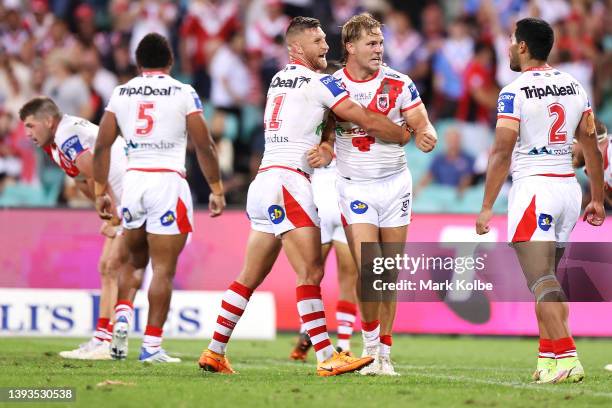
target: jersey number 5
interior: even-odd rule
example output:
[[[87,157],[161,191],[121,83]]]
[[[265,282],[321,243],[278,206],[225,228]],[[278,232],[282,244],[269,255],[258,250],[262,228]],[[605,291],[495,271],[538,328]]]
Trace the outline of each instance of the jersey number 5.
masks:
[[[139,102],[138,107],[138,115],[137,119],[141,122],[136,127],[136,135],[141,136],[148,136],[151,134],[154,124],[154,118],[150,112],[155,108],[155,102]]]
[[[278,120],[283,102],[286,94],[279,94],[272,99],[271,106],[270,108],[271,112],[271,117],[264,120],[264,130],[277,131],[281,128],[282,120]],[[266,113],[269,111],[267,108]]]
[[[566,143],[567,139],[567,133],[564,129],[566,120],[566,116],[564,106],[558,103],[554,103],[548,106],[549,117],[554,117],[554,121],[551,126],[549,132],[549,144],[562,144]]]

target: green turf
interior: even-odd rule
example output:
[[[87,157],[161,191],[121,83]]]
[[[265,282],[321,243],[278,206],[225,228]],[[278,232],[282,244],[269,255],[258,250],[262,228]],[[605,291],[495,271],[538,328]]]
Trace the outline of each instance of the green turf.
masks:
[[[588,377],[583,384],[539,385],[530,384],[529,378],[535,363],[534,350],[537,344],[535,339],[411,336],[394,337],[393,357],[401,377],[365,377],[355,374],[326,378],[315,377],[314,355],[307,364],[289,362],[287,357],[292,346],[293,336],[282,335],[275,341],[233,341],[229,348],[229,355],[239,375],[228,376],[199,372],[196,363],[205,341],[164,341],[165,349],[183,358],[183,364],[146,366],[135,361],[139,340],[132,340],[129,360],[121,362],[106,361],[98,362],[63,360],[56,355],[58,351],[71,348],[77,343],[74,339],[26,338],[0,338],[0,386],[38,387],[65,386],[76,387],[77,403],[60,404],[54,402],[51,406],[116,407],[259,407],[326,407],[389,406],[482,407],[573,407],[612,406],[612,374],[602,370],[605,364],[612,361],[612,340],[579,339],[576,343]],[[133,385],[100,387],[96,385],[105,380],[119,380]],[[21,403],[4,406],[42,406]]]

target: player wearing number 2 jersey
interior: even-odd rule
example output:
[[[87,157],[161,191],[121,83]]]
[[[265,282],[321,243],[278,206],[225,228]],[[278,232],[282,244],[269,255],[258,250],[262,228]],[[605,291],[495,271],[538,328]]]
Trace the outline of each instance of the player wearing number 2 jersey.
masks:
[[[317,374],[323,376],[337,375],[356,370],[371,362],[371,358],[353,358],[344,353],[336,353],[329,340],[321,295],[320,282],[323,276],[319,220],[314,202],[310,179],[313,169],[307,153],[312,149],[329,148],[318,146],[326,117],[330,110],[359,124],[375,135],[385,137],[397,143],[405,142],[408,136],[407,132],[381,115],[368,111],[352,100],[337,80],[331,76],[316,72],[326,68],[327,62],[325,56],[329,48],[317,19],[296,16],[287,28],[286,39],[289,49],[290,63],[273,77],[268,92],[265,113],[265,152],[259,172],[249,189],[247,201],[247,213],[251,221],[252,230],[248,240],[243,270],[224,296],[213,339],[200,358],[200,366],[206,370],[228,373],[233,372],[225,355],[226,347],[234,328],[245,308],[252,292],[265,279],[276,259],[282,246],[297,275],[297,301],[298,311],[313,344],[318,360]]]
[[[108,197],[103,193],[108,179],[109,149],[120,131],[127,141],[128,165],[121,204],[123,221],[131,262],[143,268],[151,257],[153,273],[148,295],[149,303],[148,319],[139,361],[154,362],[180,362],[177,358],[169,357],[161,347],[163,326],[166,320],[172,292],[172,282],[178,258],[192,229],[192,201],[189,188],[185,179],[184,166],[188,134],[195,145],[199,164],[211,187],[210,208],[212,216],[220,215],[225,205],[216,151],[202,114],[202,107],[198,96],[191,87],[173,79],[168,74],[172,64],[172,54],[167,39],[157,34],[148,34],[140,42],[136,51],[136,59],[142,75],[115,89],[101,121],[94,157],[96,189],[96,206],[101,217],[108,217]],[[111,352],[114,359],[127,358],[127,333],[133,317],[133,306],[129,299],[131,282],[121,276]]]
[[[491,208],[510,169],[513,181],[508,204],[508,238],[515,249],[528,284],[536,299],[536,311],[540,334],[539,359],[533,379],[541,383],[578,382],[584,378],[584,371],[578,359],[574,342],[569,330],[567,299],[555,275],[555,271],[571,232],[579,216],[581,201],[581,190],[575,178],[572,166],[572,143],[575,136],[582,147],[590,180],[592,198],[585,211],[584,219],[594,226],[602,225],[605,215],[603,204],[603,169],[601,157],[596,144],[594,117],[584,89],[573,77],[549,66],[546,62],[554,41],[553,31],[549,24],[540,19],[528,18],[517,22],[510,48],[510,68],[523,74],[500,92],[495,142],[489,161],[482,209],[475,226],[479,234],[487,233],[492,213]]]

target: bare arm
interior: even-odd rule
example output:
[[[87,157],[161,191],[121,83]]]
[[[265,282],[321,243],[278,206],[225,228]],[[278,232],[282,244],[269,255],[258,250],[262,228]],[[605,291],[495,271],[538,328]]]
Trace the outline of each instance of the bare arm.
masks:
[[[321,143],[309,150],[307,154],[307,159],[310,166],[316,168],[324,167],[330,164],[333,159],[334,151],[334,146],[336,135],[335,131],[336,125],[336,121],[331,112],[329,115],[322,133]]]
[[[582,147],[580,143],[574,143],[572,149],[572,164],[574,168],[580,168],[584,166],[585,165],[585,161],[583,152]]]
[[[577,129],[577,133],[578,141],[582,149],[587,172],[589,176],[591,196],[591,201],[586,207],[583,219],[590,223],[591,225],[598,226],[602,224],[605,218],[605,211],[603,206],[604,198],[603,165],[603,160],[597,144],[597,138],[595,130],[594,117],[592,112],[584,113]]]
[[[79,187],[85,194],[89,198],[94,202],[96,197],[95,193],[94,170],[94,156],[89,150],[76,157],[75,164],[79,171],[86,179],[83,188]],[[116,201],[120,199],[115,193],[110,185],[107,185],[106,191],[109,193],[112,200],[112,208],[116,208]],[[88,191],[87,194],[84,190],[85,187]]]
[[[348,97],[333,108],[333,112],[342,119],[356,124],[360,127],[368,134],[390,143],[397,143],[404,146],[410,139],[410,133],[406,128],[399,126],[394,123],[387,117],[381,114],[373,112],[365,108]]]
[[[502,118],[497,121],[495,140],[490,157],[486,174],[485,189],[482,208],[477,221],[476,228],[478,234],[483,234],[489,232],[489,222],[492,216],[492,208],[504,182],[507,178],[511,162],[512,153],[518,137],[519,122],[511,119]]]
[[[427,110],[423,104],[419,104],[419,105],[402,113],[402,115],[408,126],[410,128],[414,130],[417,147],[424,152],[431,152],[435,147],[437,140],[437,134],[435,129],[429,120]]]
[[[187,131],[194,145],[199,166],[211,189],[211,194],[209,202],[209,208],[212,216],[220,215],[225,206],[224,191],[221,180],[221,175],[216,148],[211,136],[209,130],[202,114],[200,112],[189,114],[186,119]]]
[[[101,119],[93,157],[93,173],[95,201],[96,209],[102,219],[112,219],[114,212],[113,204],[111,197],[107,194],[108,188],[108,178],[110,163],[111,148],[118,135],[119,131],[115,115],[111,111],[106,111]]]

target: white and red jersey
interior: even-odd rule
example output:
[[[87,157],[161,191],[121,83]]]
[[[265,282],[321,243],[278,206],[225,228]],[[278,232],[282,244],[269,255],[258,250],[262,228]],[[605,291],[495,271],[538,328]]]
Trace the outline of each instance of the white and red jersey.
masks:
[[[307,151],[320,142],[323,128],[328,111],[343,100],[349,97],[348,92],[341,86],[340,82],[330,75],[319,74],[299,64],[288,64],[284,69],[280,71],[273,77],[268,92],[264,117],[265,135],[265,150],[260,169],[265,169],[271,166],[293,168],[312,175],[313,170],[308,164],[306,157]]]
[[[337,167],[339,175],[352,180],[370,180],[384,178],[403,171],[407,166],[404,148],[398,144],[385,142],[367,133],[357,125],[337,118],[341,131],[336,140]],[[345,68],[336,72],[334,76],[340,80],[352,98],[370,110],[386,115],[390,120],[397,124],[404,123],[402,113],[415,107],[422,103],[416,87],[409,77],[383,65],[372,79],[364,81],[353,79]]]
[[[191,86],[176,80],[163,72],[155,71],[148,71],[124,84],[115,88],[106,109],[115,114],[121,133],[126,140],[128,157],[128,169],[143,169],[147,171],[173,171],[185,174],[185,160],[187,140],[186,117],[191,114],[202,114],[202,105],[198,95]]]
[[[572,143],[575,133],[584,113],[590,112],[591,108],[587,95],[582,86],[570,75],[547,66],[525,71],[515,80],[501,90],[498,101],[498,118],[506,118],[520,122],[519,136],[513,152],[511,170],[513,181],[524,177],[541,175],[556,177],[570,177],[574,175],[572,164]]]
[[[76,165],[76,161],[79,156],[88,151],[93,153],[98,132],[98,126],[82,118],[69,115],[63,115],[56,130],[53,143],[43,149],[62,170],[69,176],[78,180],[84,179]],[[122,182],[127,166],[127,161],[125,153],[125,142],[120,136],[114,143],[111,148],[111,159],[108,180],[114,194],[116,202],[121,198],[122,190]]]

